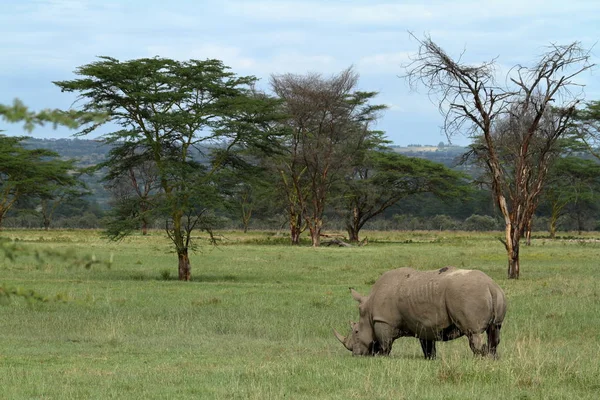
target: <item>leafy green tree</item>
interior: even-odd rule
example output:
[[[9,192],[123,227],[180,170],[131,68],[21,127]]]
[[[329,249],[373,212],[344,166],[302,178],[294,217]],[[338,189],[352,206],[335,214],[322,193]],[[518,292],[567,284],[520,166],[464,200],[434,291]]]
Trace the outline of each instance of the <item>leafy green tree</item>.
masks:
[[[349,68],[327,79],[317,74],[298,75],[290,74],[271,76],[271,85],[273,90],[282,101],[284,113],[288,116],[282,123],[286,135],[281,139],[280,146],[283,150],[279,155],[270,159],[274,171],[281,177],[280,186],[286,198],[292,244],[298,244],[300,235],[305,229],[309,229],[313,247],[319,246],[324,213],[331,195],[331,188],[346,175],[360,153],[383,142],[382,132],[373,130],[371,126],[385,106],[369,104],[377,92],[363,92],[356,89],[358,82],[358,75]]]
[[[274,211],[282,207],[277,202],[275,187],[273,180],[266,170],[259,165],[254,165],[241,169],[233,170],[230,168],[225,169],[218,174],[218,183],[221,188],[227,192],[227,208],[233,220],[239,221],[244,233],[248,231],[251,222],[256,214],[265,214],[273,217]]]
[[[53,192],[63,184],[69,185],[74,183],[72,172],[74,160],[63,161],[58,159],[58,154],[52,151],[41,149],[28,149],[23,146],[23,142],[27,137],[8,137],[0,134],[0,223],[10,208],[18,201],[23,200],[26,196],[35,195],[47,200],[52,199]],[[56,109],[49,109],[38,112],[31,111],[17,98],[10,107],[0,104],[0,117],[10,123],[25,122],[24,128],[30,132],[36,125],[52,123],[55,127],[59,125],[75,128],[89,122],[98,122],[106,118],[104,114],[91,113],[72,111],[67,112]],[[3,237],[0,237],[0,249],[6,259],[13,261],[20,255],[34,253],[39,261],[52,257],[58,257],[75,265],[81,265],[87,268],[100,262],[93,256],[83,256],[59,253],[51,250],[44,250],[32,252]],[[3,284],[0,287],[0,304],[7,304],[11,297],[22,297],[28,300],[47,301],[45,297],[32,290],[10,287]],[[110,261],[105,263],[109,268],[112,263],[112,256]]]
[[[72,174],[75,170],[74,160],[61,160],[56,152],[43,149],[27,149],[22,143],[27,137],[10,137],[0,134],[0,226],[6,214],[17,201],[24,197],[36,197],[46,204],[58,200],[62,193],[67,192],[78,185],[78,179]]]
[[[352,172],[341,186],[340,191],[342,198],[338,207],[345,220],[350,242],[359,242],[359,232],[366,223],[403,199],[419,193],[430,193],[440,198],[463,197],[468,191],[468,183],[465,175],[454,171],[440,164],[423,159],[407,157],[393,152],[372,150]]]
[[[252,90],[256,77],[238,77],[218,60],[201,60],[178,61],[161,58],[145,58],[121,62],[112,57],[101,57],[98,61],[80,67],[75,71],[81,78],[68,81],[55,82],[63,91],[79,93],[85,112],[107,112],[110,120],[122,128],[104,135],[104,141],[119,149],[135,147],[128,164],[120,162],[124,153],[112,152],[106,165],[113,176],[126,173],[126,167],[149,161],[155,165],[159,181],[157,192],[148,202],[148,211],[165,220],[165,229],[175,248],[178,259],[179,280],[191,279],[191,266],[189,258],[193,229],[204,229],[211,233],[212,211],[221,201],[214,179],[214,173],[224,166],[241,161],[235,154],[237,150],[249,145],[269,147],[273,114],[277,102]],[[129,222],[129,213],[120,212],[108,232],[112,238],[121,238],[137,227]],[[102,124],[97,123],[80,132],[87,135]],[[209,161],[201,164],[195,157],[200,151]],[[137,210],[128,203],[129,210]]]
[[[582,215],[585,204],[594,203],[598,198],[598,194],[600,187],[600,164],[594,161],[577,157],[570,156],[558,159],[549,172],[549,179],[543,195],[543,201],[547,206],[550,212],[549,225],[549,232],[551,237],[555,238],[559,218],[568,212],[572,212],[576,216]],[[580,230],[581,230],[581,224],[577,223]]]
[[[577,123],[574,132],[576,138],[582,141],[584,145],[591,154],[598,159],[600,159],[600,100],[587,102],[583,109],[577,111],[575,118]]]
[[[0,226],[5,215],[16,202],[26,197],[37,196],[40,201],[40,213],[43,220],[42,225],[48,230],[56,208],[67,199],[84,194],[82,183],[76,176],[75,160],[60,160],[57,152],[41,149],[28,149],[23,142],[28,137],[8,137],[0,134]],[[11,123],[24,122],[24,130],[31,131],[36,127],[49,123],[55,128],[59,125],[74,129],[88,123],[100,123],[106,119],[106,114],[96,112],[92,113],[73,110],[65,111],[57,109],[45,109],[38,112],[30,110],[19,99],[15,99],[11,105],[0,104],[0,117],[7,122]]]
[[[19,99],[15,99],[12,105],[4,105],[0,104],[0,116],[6,121],[10,123],[24,122],[24,129],[30,132],[37,126],[41,126],[48,123],[52,124],[55,128],[59,125],[74,129],[88,123],[101,123],[107,116],[103,113],[92,113],[73,110],[65,111],[57,109],[47,109],[37,112],[29,110]]]
[[[80,174],[74,165],[75,160],[64,161],[63,168],[67,168],[67,175],[58,183],[48,182],[48,187],[46,193],[40,197],[39,213],[42,220],[42,225],[45,230],[49,230],[57,211],[62,204],[84,196],[89,193],[84,184],[79,178]]]

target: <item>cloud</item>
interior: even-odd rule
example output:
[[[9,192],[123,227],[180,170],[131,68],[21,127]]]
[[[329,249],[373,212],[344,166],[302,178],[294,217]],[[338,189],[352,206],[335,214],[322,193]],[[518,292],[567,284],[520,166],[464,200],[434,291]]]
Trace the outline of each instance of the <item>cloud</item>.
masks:
[[[267,20],[274,22],[304,21],[323,22],[330,22],[348,24],[395,23],[417,19],[429,19],[432,15],[428,7],[420,3],[410,4],[378,3],[364,4],[358,4],[350,2],[287,1],[286,1],[227,1],[228,14],[247,17],[254,19]]]
[[[208,43],[200,45],[194,45],[194,41],[188,40],[175,46],[167,44],[155,45],[146,46],[145,50],[148,56],[157,56],[181,60],[194,59],[217,59],[221,60],[227,65],[236,69],[240,68],[245,69],[251,68],[256,64],[256,60],[251,57],[244,56],[242,50],[238,47],[214,43]]]
[[[541,14],[560,17],[566,14],[579,14],[583,12],[596,12],[600,10],[598,3],[591,1],[570,3],[566,8],[564,1],[554,0],[530,0],[525,2],[521,0],[494,0],[480,1],[470,0],[449,2],[441,0],[424,3],[420,1],[384,2],[371,1],[366,4],[362,1],[286,1],[264,0],[260,1],[235,0],[225,2],[228,14],[253,19],[265,20],[283,23],[293,21],[368,25],[369,24],[389,24],[409,23],[413,25],[418,23],[442,21],[447,24],[477,21],[486,19],[523,18],[537,17]]]
[[[408,52],[393,52],[389,53],[380,53],[361,57],[357,65],[363,74],[382,73],[394,73],[398,74],[401,70],[402,65],[404,65],[410,62],[412,53]]]
[[[286,50],[278,51],[258,57],[250,57],[242,48],[223,44],[211,43],[196,46],[190,41],[176,46],[163,45],[155,46],[149,46],[145,49],[149,56],[159,55],[163,57],[178,59],[199,59],[214,58],[222,60],[224,64],[230,66],[234,72],[256,75],[265,78],[271,74],[286,73],[329,72],[337,72],[343,68],[333,56],[325,54],[304,54],[300,52]]]

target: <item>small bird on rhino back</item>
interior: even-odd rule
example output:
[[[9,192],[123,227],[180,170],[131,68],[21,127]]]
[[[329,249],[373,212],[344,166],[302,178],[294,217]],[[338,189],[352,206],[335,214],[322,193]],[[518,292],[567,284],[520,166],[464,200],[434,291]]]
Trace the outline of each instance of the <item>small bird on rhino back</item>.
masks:
[[[386,272],[375,282],[369,296],[363,296],[351,288],[351,294],[358,303],[359,311],[359,322],[350,322],[351,332],[346,338],[334,329],[334,334],[341,343],[355,355],[389,355],[394,340],[400,337],[411,336],[419,339],[425,358],[432,359],[436,357],[436,342],[452,340],[465,335],[468,339],[470,347],[474,354],[496,356],[497,347],[500,341],[500,332],[506,311],[506,300],[503,290],[486,274],[477,270],[468,270],[446,267],[431,271],[420,271],[405,267]],[[487,333],[487,344],[483,338],[483,332]]]

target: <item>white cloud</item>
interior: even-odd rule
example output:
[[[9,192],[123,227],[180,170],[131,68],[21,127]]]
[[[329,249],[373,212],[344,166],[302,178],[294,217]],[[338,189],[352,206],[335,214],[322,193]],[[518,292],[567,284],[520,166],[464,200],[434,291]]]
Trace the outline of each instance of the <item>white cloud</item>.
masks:
[[[157,56],[181,60],[194,59],[204,60],[205,59],[217,59],[221,60],[227,65],[235,69],[240,68],[245,69],[252,68],[256,63],[255,59],[243,55],[242,50],[238,47],[210,43],[199,45],[194,45],[193,41],[188,40],[175,46],[166,44],[160,45],[151,45],[146,47],[147,56]]]
[[[542,14],[554,16],[586,12],[600,11],[600,5],[594,1],[571,2],[567,7],[562,0],[531,0],[527,1],[517,0],[488,0],[482,1],[468,0],[423,2],[419,1],[387,2],[367,1],[286,1],[264,0],[259,1],[233,0],[224,3],[228,14],[275,22],[304,21],[341,23],[345,24],[378,24],[419,23],[441,21],[451,24],[457,21],[461,23],[491,18],[525,18],[536,17]]]
[[[348,2],[329,2],[307,1],[239,1],[226,2],[229,14],[276,22],[299,21],[333,22],[345,24],[392,23],[404,22],[417,19],[424,20],[431,18],[432,14],[429,7],[421,3],[407,4],[384,3],[380,4],[359,4]]]
[[[382,53],[361,57],[357,65],[362,74],[383,73],[397,74],[401,72],[401,67],[409,62],[410,62],[410,57],[412,53],[408,52],[394,52],[390,53]]]
[[[262,65],[264,69],[268,68],[272,73],[295,73],[322,72],[327,73],[336,72],[348,66],[341,66],[333,56],[325,54],[306,54],[296,51],[284,51],[273,56],[270,60],[266,60]]]

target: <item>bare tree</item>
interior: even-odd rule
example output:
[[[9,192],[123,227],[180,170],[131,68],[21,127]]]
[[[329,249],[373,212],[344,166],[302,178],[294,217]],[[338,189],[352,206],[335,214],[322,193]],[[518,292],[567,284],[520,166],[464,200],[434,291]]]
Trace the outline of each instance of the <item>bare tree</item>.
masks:
[[[566,131],[581,98],[571,90],[579,85],[573,80],[577,75],[590,68],[589,55],[577,42],[566,45],[552,44],[532,68],[517,64],[507,75],[505,85],[499,85],[495,78],[495,60],[473,66],[462,63],[461,59],[453,59],[428,37],[423,40],[416,39],[420,46],[414,59],[406,67],[406,78],[413,89],[422,84],[437,99],[440,111],[444,117],[444,129],[448,137],[463,132],[476,139],[471,151],[488,169],[493,196],[505,220],[505,236],[502,241],[508,254],[508,278],[518,279],[520,274],[519,255],[519,243],[529,225],[538,203],[548,170],[556,155],[556,144]]]
[[[284,109],[288,117],[285,123],[288,133],[284,139],[285,155],[276,159],[276,167],[281,178],[281,185],[286,196],[292,243],[297,245],[300,235],[305,229],[309,229],[313,246],[319,246],[324,213],[330,189],[336,180],[343,177],[343,171],[351,166],[354,153],[379,134],[369,129],[369,124],[377,118],[377,112],[386,106],[367,104],[377,93],[357,91],[358,75],[349,68],[326,80],[318,74],[296,75],[292,74],[274,75],[270,78],[272,89],[283,102]]]

